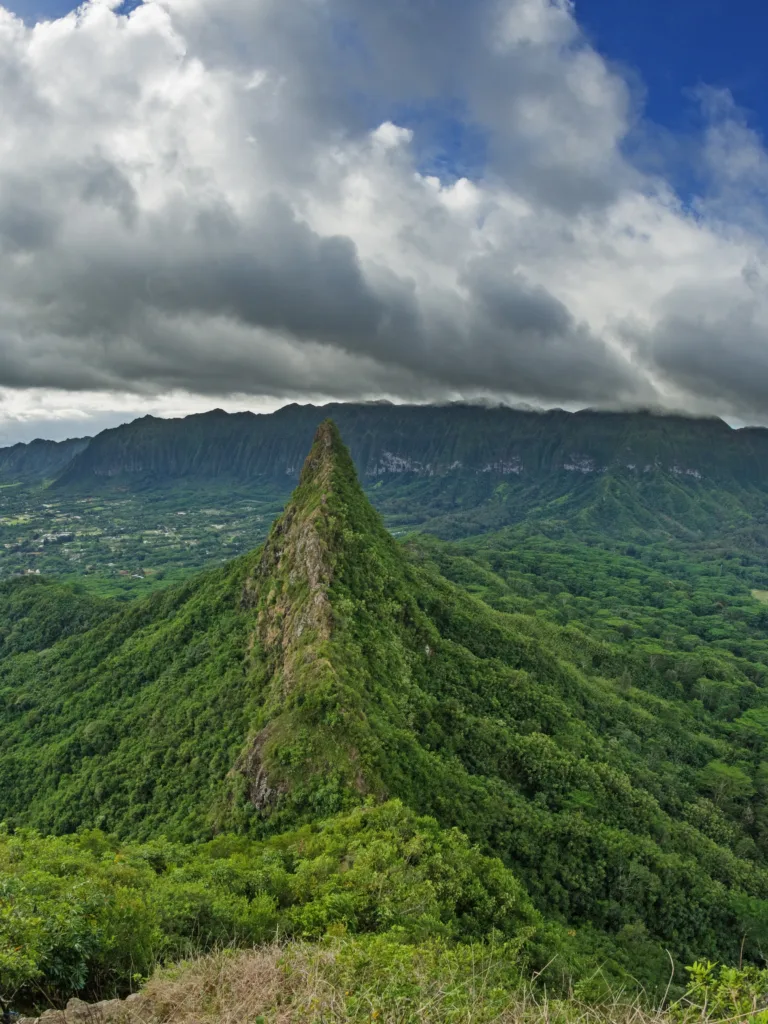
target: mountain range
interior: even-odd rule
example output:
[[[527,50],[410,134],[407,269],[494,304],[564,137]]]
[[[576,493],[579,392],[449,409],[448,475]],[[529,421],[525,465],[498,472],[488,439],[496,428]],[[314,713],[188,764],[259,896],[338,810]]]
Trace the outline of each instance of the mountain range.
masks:
[[[584,529],[632,538],[640,535],[708,537],[747,531],[746,545],[762,546],[764,510],[768,496],[768,430],[757,428],[733,429],[721,420],[658,415],[651,412],[540,412],[466,405],[412,406],[372,403],[318,407],[293,405],[268,415],[214,411],[177,420],[146,417],[87,439],[57,443],[40,441],[0,450],[0,481],[47,488],[57,500],[67,496],[162,495],[185,490],[193,503],[233,489],[243,496],[285,501],[292,490],[318,421],[331,416],[348,441],[352,458],[366,492],[391,528],[426,530],[447,539],[468,536],[522,521],[566,520]]]
[[[374,403],[356,404],[287,406],[272,414],[228,413],[219,410],[175,420],[148,416],[88,438],[59,442],[37,441],[0,450],[0,471],[6,477],[46,477],[60,487],[100,487],[112,482],[137,486],[185,479],[296,480],[318,421],[331,417],[347,439],[357,471],[365,482],[394,474],[429,477],[463,473],[528,476],[559,472],[587,475],[622,470],[641,475],[659,469],[679,477],[758,484],[768,481],[768,430],[760,428],[731,429],[722,419],[700,419],[643,412],[632,413],[533,411],[456,404],[447,406],[413,406]]]
[[[55,477],[63,472],[75,457],[84,451],[88,446],[91,438],[81,438],[57,442],[39,439],[28,443],[19,443],[10,447],[0,448],[0,480],[7,482],[37,482]]]

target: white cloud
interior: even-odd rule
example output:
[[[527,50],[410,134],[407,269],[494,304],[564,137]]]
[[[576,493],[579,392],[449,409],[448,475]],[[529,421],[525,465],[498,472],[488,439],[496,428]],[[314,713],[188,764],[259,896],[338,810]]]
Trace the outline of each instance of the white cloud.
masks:
[[[768,310],[765,202],[768,158],[760,140],[724,93],[700,92],[709,125],[701,141],[702,194],[684,204],[666,181],[643,174],[622,153],[635,116],[626,84],[586,42],[565,0],[443,0],[395,0],[385,5],[353,0],[148,0],[127,18],[113,1],[90,2],[68,17],[29,28],[0,6],[0,388],[0,424],[18,422],[19,402],[38,416],[40,394],[57,408],[101,416],[119,409],[176,408],[178,394],[197,408],[233,394],[280,398],[394,395],[416,399],[494,394],[548,402],[618,404],[648,401],[767,418]],[[434,120],[447,112],[485,147],[483,171],[455,179],[421,163],[434,148]],[[750,373],[734,372],[742,358]]]
[[[54,440],[92,435],[97,432],[145,415],[180,417],[209,410],[212,404],[207,397],[173,391],[151,399],[130,394],[117,395],[112,392],[90,392],[86,408],[80,394],[44,389],[0,389],[0,446],[20,441],[27,442],[42,436]],[[273,412],[284,403],[280,400],[249,395],[232,395],[216,405],[230,412],[249,411],[260,413]]]

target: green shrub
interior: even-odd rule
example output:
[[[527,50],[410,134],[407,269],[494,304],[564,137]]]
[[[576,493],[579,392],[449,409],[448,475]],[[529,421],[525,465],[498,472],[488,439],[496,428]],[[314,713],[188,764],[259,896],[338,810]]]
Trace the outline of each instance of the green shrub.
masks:
[[[337,933],[395,933],[403,940],[478,938],[493,933],[525,943],[537,933],[541,922],[519,881],[499,861],[482,855],[454,830],[442,831],[433,819],[421,818],[395,801],[365,808],[262,842],[227,835],[194,847],[159,842],[126,847],[94,830],[66,837],[43,837],[31,831],[0,835],[0,999],[31,1005],[40,998],[60,1003],[76,992],[92,999],[128,991],[134,975],[147,976],[155,965],[229,945],[252,946],[280,936],[315,938]]]

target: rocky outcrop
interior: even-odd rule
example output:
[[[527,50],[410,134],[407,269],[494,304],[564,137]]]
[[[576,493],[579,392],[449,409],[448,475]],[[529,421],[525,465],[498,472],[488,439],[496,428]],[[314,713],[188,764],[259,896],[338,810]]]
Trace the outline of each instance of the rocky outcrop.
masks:
[[[77,998],[70,999],[65,1010],[48,1009],[39,1017],[20,1017],[15,1024],[121,1024],[132,1020],[136,1011],[140,1010],[143,997],[140,993],[134,993],[124,1000],[116,999],[89,1004]]]
[[[279,797],[287,790],[284,784],[270,780],[268,769],[264,763],[263,749],[269,737],[270,727],[266,726],[253,740],[239,758],[232,771],[245,777],[247,788],[247,795],[250,802],[261,813],[266,814],[277,804]]]
[[[242,605],[253,612],[253,630],[249,647],[254,684],[262,698],[258,726],[230,773],[245,780],[247,799],[264,816],[284,804],[283,797],[300,799],[322,780],[328,791],[334,790],[340,807],[350,791],[357,800],[362,794],[384,791],[377,774],[372,768],[371,737],[362,702],[363,681],[357,665],[352,666],[344,638],[354,600],[366,600],[366,572],[371,580],[384,570],[370,551],[379,543],[387,549],[393,542],[362,492],[353,463],[336,426],[329,420],[318,427],[297,488],[283,515],[275,522],[263,549],[243,585]],[[349,579],[360,575],[360,593],[349,591]],[[370,569],[357,573],[366,558],[372,558]]]
[[[318,648],[332,636],[333,620],[329,591],[333,578],[333,559],[329,544],[328,501],[333,491],[336,458],[348,458],[336,428],[331,422],[324,422],[318,428],[293,499],[272,529],[259,562],[244,588],[243,603],[257,613],[251,648],[256,647],[267,666],[269,681],[266,703],[273,715],[278,715],[303,675],[323,673],[332,670]],[[261,812],[269,812],[285,789],[285,784],[272,778],[264,760],[275,728],[271,722],[254,738],[238,760],[234,770],[246,777],[250,802]]]
[[[334,463],[341,442],[333,423],[322,423],[316,432],[315,440],[302,472],[299,488],[284,513],[274,525],[255,571],[246,583],[243,598],[245,604],[257,611],[256,636],[261,652],[270,661],[272,673],[281,677],[283,691],[289,690],[298,667],[299,651],[309,635],[319,643],[330,638],[333,626],[329,589],[333,580],[333,558],[329,545],[328,500],[333,490]]]

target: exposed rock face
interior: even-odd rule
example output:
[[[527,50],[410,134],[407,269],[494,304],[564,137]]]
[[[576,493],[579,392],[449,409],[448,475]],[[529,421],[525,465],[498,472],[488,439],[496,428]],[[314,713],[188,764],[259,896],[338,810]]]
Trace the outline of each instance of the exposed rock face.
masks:
[[[340,440],[332,424],[325,422],[318,428],[313,446],[303,468],[298,493],[272,529],[255,574],[247,583],[244,598],[247,604],[258,608],[257,632],[263,651],[276,660],[276,668],[281,668],[285,684],[290,683],[292,654],[304,634],[311,630],[321,639],[328,639],[332,631],[332,615],[328,593],[333,577],[332,557],[328,545],[328,498],[332,491],[334,453]]]
[[[256,626],[252,643],[266,660],[270,679],[266,703],[271,716],[279,715],[301,680],[333,676],[334,670],[322,649],[333,633],[333,614],[329,594],[334,574],[329,501],[333,493],[337,459],[349,459],[334,425],[328,420],[317,429],[313,445],[302,470],[299,487],[283,515],[274,525],[255,571],[245,585],[243,602],[256,611]],[[260,811],[268,812],[286,790],[286,784],[273,777],[264,761],[277,731],[271,722],[254,739],[235,765],[235,770],[246,777],[250,802]]]
[[[140,1010],[142,999],[141,994],[135,993],[122,1000],[118,999],[102,1001],[94,1004],[89,1004],[77,998],[70,999],[65,1010],[48,1009],[39,1018],[21,1017],[16,1024],[121,1024],[133,1019],[134,1012]]]
[[[263,749],[269,736],[270,729],[268,725],[255,738],[236,762],[233,771],[245,777],[247,784],[247,790],[248,798],[253,806],[262,813],[268,813],[276,804],[280,795],[285,792],[285,786],[278,783],[274,784],[270,782],[268,770],[263,759]]]

